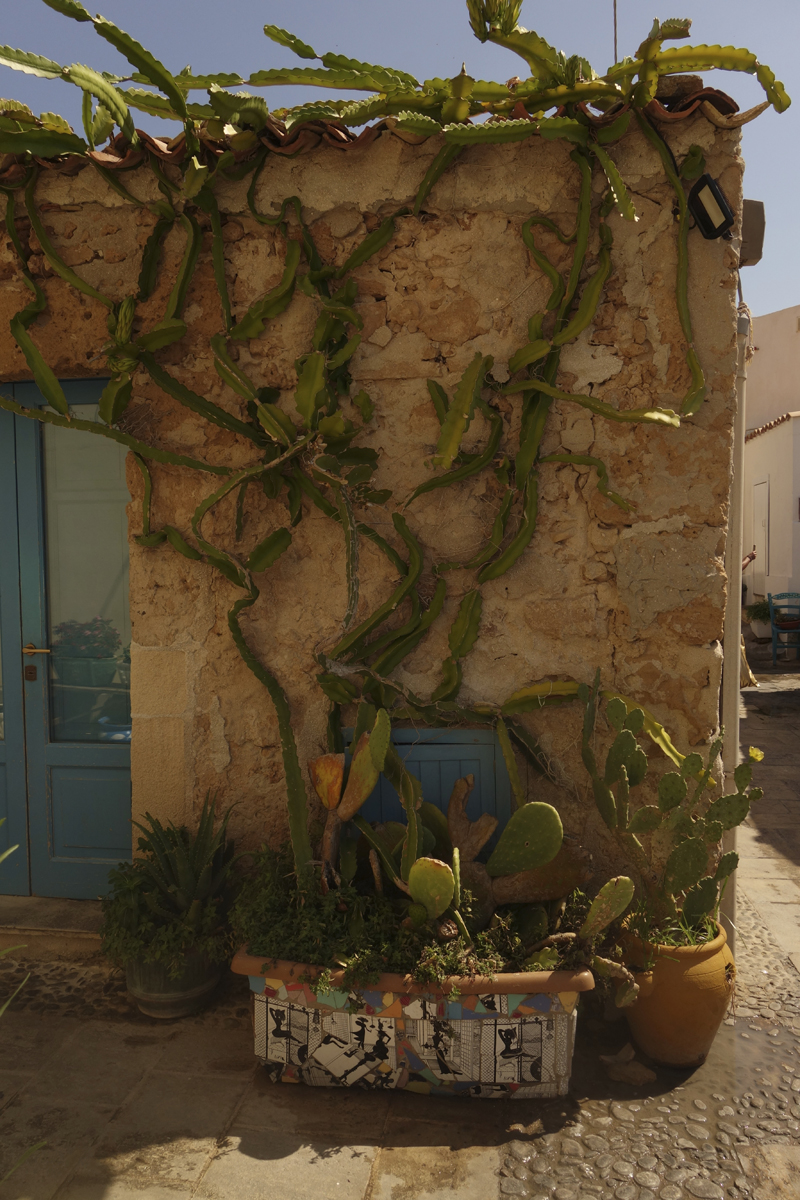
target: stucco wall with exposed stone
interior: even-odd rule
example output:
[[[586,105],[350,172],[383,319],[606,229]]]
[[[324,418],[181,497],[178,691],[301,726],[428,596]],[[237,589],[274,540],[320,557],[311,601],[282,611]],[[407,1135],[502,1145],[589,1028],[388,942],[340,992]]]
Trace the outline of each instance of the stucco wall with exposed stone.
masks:
[[[516,689],[551,676],[589,680],[600,666],[604,683],[648,705],[685,751],[704,742],[717,725],[725,587],[723,566],[734,402],[736,242],[706,242],[690,234],[690,286],[697,347],[709,384],[709,401],[680,429],[612,423],[569,403],[554,402],[542,450],[596,455],[607,463],[612,487],[637,504],[627,515],[600,494],[591,468],[552,464],[541,467],[539,524],[532,545],[504,577],[486,584],[480,637],[464,665],[463,698],[500,702]],[[523,143],[467,149],[435,187],[420,217],[404,216],[387,247],[356,271],[365,338],[353,361],[354,389],[368,389],[376,414],[359,442],[381,453],[374,485],[393,489],[392,509],[428,476],[439,429],[425,383],[432,377],[451,390],[477,350],[494,355],[496,379],[506,379],[508,357],[527,340],[527,318],[544,307],[550,288],[521,242],[521,223],[536,210],[570,228],[575,219],[579,181],[567,147],[534,137]],[[286,832],[282,760],[270,699],[234,649],[225,616],[238,591],[211,568],[162,547],[146,551],[131,542],[134,811],[190,820],[208,789],[237,804],[233,825],[243,844],[280,840]],[[636,225],[613,216],[615,266],[594,325],[563,352],[559,387],[591,393],[619,407],[678,406],[689,382],[675,304],[676,246],[674,198],[654,149],[634,130],[613,151],[640,215]],[[340,528],[306,503],[290,549],[259,581],[261,599],[242,619],[250,644],[283,683],[291,703],[302,762],[323,748],[327,704],[316,686],[314,653],[336,642],[346,605],[343,544]],[[370,146],[341,152],[326,146],[293,159],[271,155],[257,185],[258,209],[274,214],[283,196],[298,195],[324,260],[340,264],[378,221],[411,199],[439,147],[435,139],[415,145],[387,132]],[[141,250],[155,218],[131,207],[89,167],[72,176],[44,172],[36,194],[45,222],[66,262],[116,300],[136,290]],[[469,557],[485,542],[499,503],[500,484],[490,473],[420,498],[404,514],[427,552],[421,595],[433,594],[433,562]],[[30,262],[51,302],[31,329],[56,373],[77,378],[101,372],[106,310],[57,279],[38,253]],[[612,864],[613,852],[594,810],[578,754],[580,711],[575,704],[525,717],[565,779],[561,792],[528,775],[532,791],[561,807],[566,827]],[[235,467],[253,461],[251,444],[200,420],[164,394],[140,370],[124,428],[137,437]],[[284,240],[248,214],[245,182],[216,189],[224,220],[227,267],[235,315],[277,282],[283,270]],[[217,378],[208,342],[222,325],[207,236],[185,309],[189,336],[158,356],[176,377],[232,412],[244,403]],[[295,357],[309,349],[318,304],[298,291],[289,309],[237,354],[257,384],[282,388],[282,404],[291,412]],[[699,115],[666,130],[678,159],[696,142],[736,210],[740,205],[742,170],[738,130],[720,130]],[[452,571],[445,614],[397,673],[412,690],[427,696],[439,682],[449,623],[474,575]],[[154,465],[154,529],[167,520],[188,534],[191,510],[214,481],[180,469]],[[394,580],[384,555],[361,539],[361,618],[389,595]],[[242,546],[288,521],[286,505],[249,488]],[[0,328],[27,300],[7,237],[0,253]],[[145,329],[159,319],[184,245],[176,230],[166,240],[166,264],[153,297],[140,308]],[[203,528],[233,551],[233,500],[225,501]],[[0,346],[0,378],[29,378],[22,356],[7,335]],[[141,477],[129,457],[130,533],[141,531]],[[137,169],[124,182],[143,199],[159,194],[147,169]],[[397,544],[388,509],[372,508],[360,515]],[[565,267],[572,251],[541,230],[538,244]],[[464,440],[467,450],[484,444],[487,427],[477,416]],[[520,396],[495,401],[512,428],[519,419]],[[595,204],[602,198],[602,180],[595,176]]]

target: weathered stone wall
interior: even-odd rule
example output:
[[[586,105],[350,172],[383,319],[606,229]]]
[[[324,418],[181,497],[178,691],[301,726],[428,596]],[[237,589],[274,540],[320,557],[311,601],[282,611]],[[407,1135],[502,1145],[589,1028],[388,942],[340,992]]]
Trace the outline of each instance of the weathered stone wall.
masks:
[[[521,686],[552,676],[590,680],[599,665],[605,684],[639,700],[659,716],[683,751],[704,742],[717,725],[725,586],[723,567],[734,395],[736,242],[706,242],[695,232],[690,235],[690,288],[697,349],[708,379],[709,400],[681,429],[613,423],[568,403],[554,402],[542,449],[599,456],[609,467],[611,486],[638,505],[627,515],[600,494],[591,468],[552,464],[541,467],[539,524],[533,543],[507,575],[484,586],[480,638],[464,665],[464,698],[499,702]],[[360,442],[381,452],[374,486],[391,488],[396,507],[427,477],[439,429],[424,381],[432,377],[451,390],[477,350],[494,355],[496,379],[506,379],[508,357],[527,340],[527,318],[544,307],[550,288],[520,240],[521,225],[535,210],[570,228],[577,210],[578,178],[567,147],[534,137],[523,143],[467,149],[437,185],[419,218],[404,216],[388,246],[357,271],[365,338],[352,366],[356,387],[370,391],[376,414]],[[209,788],[237,806],[233,825],[248,845],[281,838],[286,830],[282,763],[275,719],[266,693],[239,659],[225,619],[237,590],[205,564],[187,561],[167,547],[144,551],[131,542],[134,809],[186,820]],[[563,351],[559,387],[591,393],[621,408],[678,407],[689,382],[675,304],[676,236],[672,193],[653,147],[634,131],[614,150],[640,217],[636,225],[612,216],[614,269],[593,327]],[[260,579],[261,599],[241,620],[250,644],[276,674],[289,694],[302,763],[323,746],[327,704],[316,686],[314,653],[337,641],[346,604],[342,530],[308,505],[289,551]],[[380,220],[411,199],[439,147],[434,139],[416,146],[386,132],[371,146],[342,152],[326,147],[294,159],[271,155],[257,185],[258,209],[274,214],[282,197],[298,195],[324,259],[339,264]],[[37,192],[44,219],[67,262],[116,299],[136,290],[140,253],[154,217],[129,206],[88,167],[72,178],[46,172]],[[432,562],[469,557],[486,541],[501,490],[489,473],[422,497],[404,513],[427,552],[421,594],[433,592]],[[81,377],[100,370],[106,311],[64,284],[35,258],[52,306],[32,332],[58,374]],[[247,213],[246,182],[217,189],[225,226],[227,268],[235,314],[277,283],[283,268],[283,238]],[[606,858],[613,854],[593,809],[578,753],[580,713],[574,704],[524,718],[558,764],[566,786],[560,793],[531,774],[529,786],[561,807],[567,828]],[[252,445],[201,421],[160,392],[140,371],[125,428],[136,436],[220,463],[252,462]],[[207,339],[222,327],[207,235],[184,315],[190,335],[159,355],[175,376],[232,412],[243,404],[216,376]],[[298,292],[289,309],[237,353],[256,383],[282,388],[282,402],[291,412],[295,357],[309,349],[317,303]],[[742,168],[737,131],[719,130],[699,116],[670,127],[667,134],[678,159],[696,142],[735,208],[740,206]],[[397,674],[425,696],[438,684],[449,623],[473,575],[450,572],[445,613]],[[171,466],[154,468],[154,527],[167,520],[188,532],[190,511],[214,481]],[[391,567],[371,543],[362,540],[360,617],[372,610],[393,588]],[[288,522],[285,504],[248,489],[243,546]],[[8,243],[0,259],[0,328],[27,299]],[[166,240],[167,261],[154,296],[143,308],[146,327],[158,320],[184,245],[177,231]],[[234,551],[232,498],[203,528]],[[3,340],[0,377],[26,378],[25,362],[8,337]],[[131,531],[141,531],[141,478],[131,462]],[[152,177],[142,168],[125,176],[126,185],[141,197],[157,195]],[[555,261],[568,263],[571,251],[539,229],[538,242]],[[389,510],[371,508],[364,517],[394,542]],[[486,425],[479,416],[467,432],[466,449],[485,442]],[[511,429],[519,419],[520,396],[499,400]]]

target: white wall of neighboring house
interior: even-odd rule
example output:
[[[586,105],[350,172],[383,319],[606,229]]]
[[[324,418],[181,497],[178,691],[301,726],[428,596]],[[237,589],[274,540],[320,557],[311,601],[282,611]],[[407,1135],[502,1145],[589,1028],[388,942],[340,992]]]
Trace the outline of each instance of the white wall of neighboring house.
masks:
[[[748,367],[746,411],[746,428],[750,430],[762,426],[789,412],[800,409],[800,304],[753,319],[753,341],[756,351]]]
[[[745,446],[743,525],[743,545],[745,553],[756,545],[757,559],[745,569],[743,578],[747,586],[747,604],[757,597],[784,592],[800,592],[800,411],[795,411],[778,424],[749,438]],[[747,401],[749,410],[749,378]]]

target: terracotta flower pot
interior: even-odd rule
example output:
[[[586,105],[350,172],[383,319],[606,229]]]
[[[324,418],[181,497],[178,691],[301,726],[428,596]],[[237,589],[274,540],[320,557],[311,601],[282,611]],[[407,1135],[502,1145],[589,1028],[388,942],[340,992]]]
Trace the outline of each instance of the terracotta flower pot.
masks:
[[[718,937],[702,945],[679,947],[648,945],[646,954],[641,940],[629,934],[624,945],[626,960],[640,986],[640,993],[635,1003],[624,1010],[633,1039],[641,1050],[659,1064],[688,1068],[703,1064],[728,1008],[734,987],[735,967],[724,930],[718,925]],[[636,968],[655,957],[652,970],[636,972]]]
[[[424,1094],[527,1098],[566,1095],[569,1085],[579,993],[595,987],[589,970],[543,972],[448,980],[443,991],[399,975],[386,974],[356,993],[343,987],[343,971],[332,971],[329,990],[315,995],[306,981],[319,975],[320,968],[286,961],[264,960],[240,950],[233,960],[232,971],[249,976],[254,1003],[255,1054],[275,1081],[380,1090],[397,1088]],[[457,999],[451,999],[451,986],[457,990]]]

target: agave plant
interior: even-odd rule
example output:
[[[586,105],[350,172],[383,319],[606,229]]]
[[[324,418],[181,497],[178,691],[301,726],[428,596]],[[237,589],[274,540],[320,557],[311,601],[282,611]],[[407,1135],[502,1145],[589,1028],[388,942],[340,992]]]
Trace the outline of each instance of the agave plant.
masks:
[[[184,954],[201,945],[215,961],[225,957],[228,943],[224,932],[227,895],[234,858],[234,843],[226,836],[231,809],[226,810],[215,832],[215,806],[207,795],[196,833],[170,822],[165,825],[147,812],[144,824],[134,823],[142,833],[137,842],[138,856],[109,873],[111,891],[103,900],[104,918],[102,932],[104,952],[118,964],[140,958],[146,961],[165,960],[173,972],[178,970]]]
[[[199,929],[204,907],[207,903],[221,898],[227,885],[234,858],[234,843],[227,839],[227,827],[232,809],[228,809],[214,833],[215,808],[206,796],[196,833],[192,834],[185,826],[177,827],[171,822],[165,826],[149,813],[144,814],[148,826],[133,822],[143,835],[136,842],[142,857],[132,865],[141,872],[144,882],[144,901],[153,914],[166,921],[179,921],[194,930]]]

